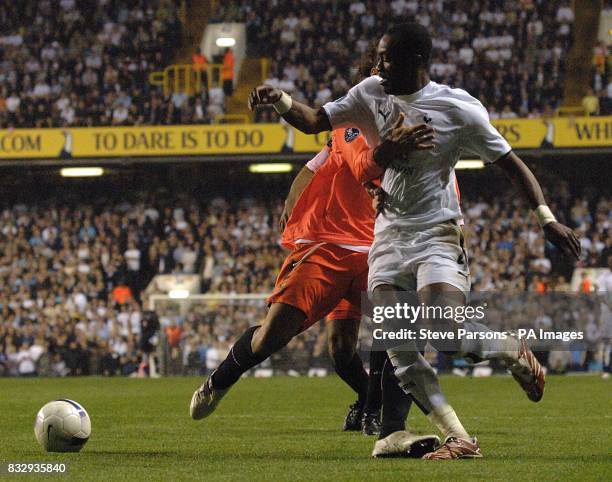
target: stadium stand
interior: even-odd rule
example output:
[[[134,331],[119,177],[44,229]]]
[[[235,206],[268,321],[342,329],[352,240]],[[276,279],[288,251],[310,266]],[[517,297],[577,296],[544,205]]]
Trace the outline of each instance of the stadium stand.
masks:
[[[0,326],[0,369],[4,375],[75,375],[93,373],[130,375],[138,372],[142,356],[140,335],[143,312],[139,302],[142,289],[156,273],[201,273],[206,293],[269,293],[285,254],[278,243],[277,221],[282,210],[282,200],[245,199],[231,201],[218,198],[193,201],[181,196],[161,198],[154,193],[137,193],[133,198],[147,201],[88,203],[84,201],[71,207],[49,204],[13,204],[4,208],[0,220],[0,305],[4,322]],[[464,201],[465,229],[474,289],[536,293],[568,290],[569,275],[555,250],[545,246],[534,218],[524,221],[525,206],[508,195]],[[262,299],[249,304],[193,305],[186,315],[164,308],[157,312],[168,342],[172,373],[193,373],[203,367],[214,368],[237,334],[264,314],[265,304]],[[587,192],[582,196],[571,196],[567,183],[556,180],[553,203],[567,222],[579,232],[584,253],[578,267],[606,267],[612,254],[612,238],[609,234],[612,215],[612,199]],[[317,367],[329,367],[323,329],[317,326],[268,363],[277,370],[287,370],[287,358],[298,373]]]
[[[565,59],[571,45],[574,15],[567,0],[557,2],[535,1],[467,1],[441,0],[430,2],[398,0],[392,2],[350,1],[331,2],[320,0],[309,2],[308,10],[297,1],[274,2],[271,8],[262,8],[267,2],[259,0],[237,0],[222,3],[215,21],[240,21],[246,23],[251,55],[268,57],[272,59],[269,78],[267,82],[289,92],[298,99],[313,104],[322,104],[345,93],[351,81],[348,75],[351,66],[369,47],[371,39],[379,38],[391,19],[415,20],[429,27],[434,34],[434,47],[431,70],[433,80],[465,89],[478,98],[489,108],[492,118],[532,117],[552,113],[561,103]],[[607,76],[604,72],[599,79],[596,92],[606,98]],[[260,111],[257,120],[266,122],[275,117],[272,112]],[[598,58],[600,70],[607,71],[608,67],[601,57],[608,58],[608,52],[600,52]]]
[[[553,113],[561,104],[565,59],[571,44],[574,15],[567,1],[478,1],[440,0],[433,2],[398,0],[391,2],[313,0],[307,9],[296,1],[270,2],[259,0],[233,0],[220,3],[212,22],[240,21],[246,23],[249,55],[271,58],[268,82],[289,92],[295,97],[316,106],[344,94],[351,83],[350,68],[388,24],[388,19],[415,19],[436,33],[431,70],[433,80],[464,88],[483,102],[493,118],[530,117]],[[180,46],[182,26],[178,18],[178,0],[116,2],[51,0],[4,3],[0,8],[0,127],[37,127],[208,123],[224,111],[225,98],[232,90],[205,87],[194,96],[176,92],[165,97],[160,88],[147,83],[148,74],[172,64]],[[588,107],[589,113],[607,115],[610,111],[610,54],[605,44],[596,45],[593,58],[593,93]],[[265,108],[257,113],[258,122],[275,122],[278,116]]]
[[[177,0],[127,1],[24,0],[0,3],[0,127],[43,127],[159,124],[208,122],[208,114],[201,104],[207,105],[207,91],[202,92],[200,102],[178,95],[164,99],[159,89],[148,84],[148,74],[172,63],[181,41],[181,23],[177,16]]]

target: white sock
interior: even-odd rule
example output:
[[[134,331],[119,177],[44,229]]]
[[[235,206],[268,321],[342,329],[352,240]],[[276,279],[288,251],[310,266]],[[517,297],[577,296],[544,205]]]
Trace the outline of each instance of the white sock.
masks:
[[[437,407],[447,406],[445,397],[441,389],[436,373],[424,357],[416,349],[415,345],[405,345],[392,349],[388,350],[389,358],[395,369],[395,375],[400,382],[400,386],[404,392],[411,394],[414,398],[426,411],[431,412]]]
[[[469,435],[459,420],[453,408],[448,404],[433,409],[431,413],[427,416],[432,423],[441,431],[445,439],[449,437],[456,437],[456,438],[469,440],[470,436]]]
[[[466,336],[461,338],[460,349],[463,354],[474,354],[484,360],[495,358],[499,358],[509,363],[517,362],[520,346],[518,339],[512,336],[508,336],[504,339],[499,339],[495,338],[489,339],[470,339]],[[477,338],[479,334],[486,333],[497,333],[480,323],[466,321],[460,326],[468,332],[475,333]]]

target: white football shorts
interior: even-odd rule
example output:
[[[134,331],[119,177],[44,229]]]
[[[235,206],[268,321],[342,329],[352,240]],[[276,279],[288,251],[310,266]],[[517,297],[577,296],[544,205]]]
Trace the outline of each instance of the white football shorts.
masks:
[[[460,227],[453,222],[446,222],[427,228],[390,227],[376,235],[369,253],[369,267],[368,288],[370,292],[378,286],[384,284],[394,285],[406,291],[417,291],[425,286],[436,283],[448,283],[466,293],[470,291],[470,278],[467,254],[463,246],[463,234]]]

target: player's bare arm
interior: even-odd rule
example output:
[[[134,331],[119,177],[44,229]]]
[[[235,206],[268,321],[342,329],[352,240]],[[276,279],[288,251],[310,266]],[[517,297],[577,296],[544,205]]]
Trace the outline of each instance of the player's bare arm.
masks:
[[[282,233],[285,228],[288,220],[298,199],[306,187],[310,182],[315,174],[308,167],[304,166],[300,171],[293,181],[288,195],[285,201],[284,208],[279,221],[279,227]]]
[[[287,94],[281,90],[267,85],[261,85],[252,90],[248,99],[248,105],[250,110],[255,110],[258,105],[273,105],[276,111],[291,125],[301,131],[307,134],[316,134],[320,132],[331,130],[331,125],[326,113],[323,108],[318,109],[314,109],[293,99]]]
[[[512,180],[513,184],[519,187],[538,216],[538,220],[544,232],[547,239],[558,247],[567,255],[579,259],[581,248],[577,235],[568,227],[556,221],[547,205],[541,188],[536,178],[529,168],[513,151],[499,159],[495,164],[502,169],[507,176]]]

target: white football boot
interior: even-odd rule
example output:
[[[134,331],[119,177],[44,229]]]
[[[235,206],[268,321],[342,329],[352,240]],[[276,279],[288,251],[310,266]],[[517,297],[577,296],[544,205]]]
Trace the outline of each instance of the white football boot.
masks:
[[[190,405],[190,415],[192,419],[197,420],[202,419],[208,416],[214,411],[221,400],[229,390],[231,388],[223,389],[215,389],[212,385],[212,374],[193,394]]]
[[[407,431],[397,431],[384,438],[376,441],[373,449],[372,456],[376,458],[393,457],[399,457],[420,458],[436,449],[440,444],[440,438],[434,435],[417,435]]]

